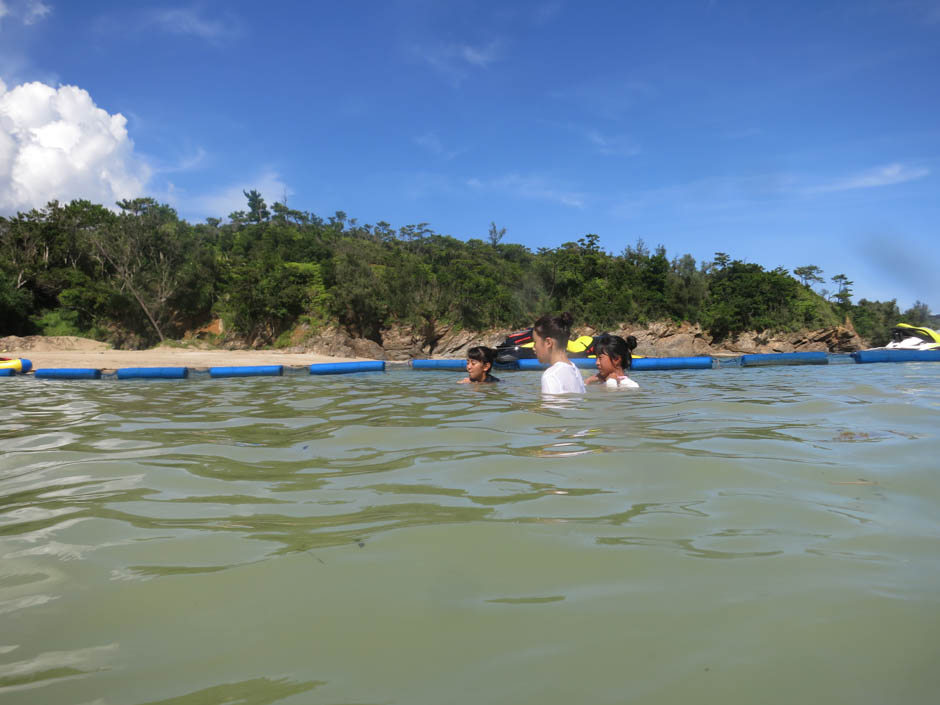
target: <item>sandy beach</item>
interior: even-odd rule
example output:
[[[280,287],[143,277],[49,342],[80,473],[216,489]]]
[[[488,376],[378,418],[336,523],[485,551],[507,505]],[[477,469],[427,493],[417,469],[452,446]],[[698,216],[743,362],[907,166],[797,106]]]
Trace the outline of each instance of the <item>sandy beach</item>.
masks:
[[[116,350],[103,343],[81,338],[29,338],[0,338],[0,357],[30,359],[33,369],[66,368],[90,368],[108,372],[123,368],[140,367],[186,367],[197,370],[218,366],[277,365],[301,367],[317,363],[365,360],[369,358],[342,358],[310,353],[292,353],[274,350],[225,350],[180,348],[163,346],[147,350]]]

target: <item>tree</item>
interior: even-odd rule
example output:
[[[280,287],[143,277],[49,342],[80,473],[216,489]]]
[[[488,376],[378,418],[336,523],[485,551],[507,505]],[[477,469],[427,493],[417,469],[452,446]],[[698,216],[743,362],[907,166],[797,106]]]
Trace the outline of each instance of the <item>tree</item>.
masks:
[[[851,305],[851,297],[852,291],[850,287],[855,283],[848,279],[846,275],[839,274],[832,277],[831,281],[839,287],[833,296],[836,300],[838,306],[842,309],[847,310]]]
[[[798,299],[799,284],[791,277],[776,271],[767,272],[759,265],[735,260],[711,275],[709,287],[709,300],[703,312],[703,323],[717,340],[731,334],[748,330],[785,329],[794,325],[800,319],[794,305]]]
[[[800,280],[804,286],[810,286],[813,284],[821,284],[825,280],[821,277],[823,270],[817,266],[813,265],[806,265],[794,269],[793,272]]]
[[[858,334],[869,341],[872,346],[883,346],[891,340],[891,329],[899,322],[901,315],[894,299],[887,302],[869,301],[863,298],[851,310],[850,317],[854,327]]]
[[[248,208],[247,221],[255,223],[260,223],[266,221],[271,217],[263,198],[257,190],[243,191],[247,201]]]
[[[178,231],[179,222],[175,211],[170,206],[158,204],[153,198],[139,198],[116,203],[122,211],[117,218],[104,226],[87,229],[86,235],[101,262],[107,264],[119,290],[127,291],[138,305],[161,342],[166,338],[165,330],[170,318],[169,301],[176,291],[183,267],[187,260]]]
[[[930,313],[929,306],[924,302],[917,300],[912,307],[904,312],[902,316],[905,322],[917,326],[927,326],[930,321]]]
[[[28,289],[16,287],[13,279],[9,277],[0,269],[0,336],[7,335],[24,335],[30,333],[29,315],[32,311],[33,305],[32,294]]]
[[[506,228],[497,229],[495,222],[491,222],[488,236],[491,245],[495,248],[506,234]]]

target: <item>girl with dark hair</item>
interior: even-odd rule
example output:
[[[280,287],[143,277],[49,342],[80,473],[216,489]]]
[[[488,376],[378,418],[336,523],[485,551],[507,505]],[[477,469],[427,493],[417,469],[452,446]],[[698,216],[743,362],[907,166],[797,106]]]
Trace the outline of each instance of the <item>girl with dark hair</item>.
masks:
[[[551,365],[543,374],[541,380],[541,392],[547,394],[585,393],[584,381],[579,369],[569,359],[567,353],[567,344],[573,319],[569,312],[556,317],[545,315],[538,319],[533,327],[534,351],[540,363]]]
[[[476,346],[468,349],[466,368],[469,376],[459,381],[459,383],[492,383],[499,382],[499,379],[489,373],[496,358],[496,350],[485,346]]]
[[[594,345],[598,373],[586,380],[586,384],[604,383],[611,388],[639,388],[638,384],[627,376],[625,372],[632,366],[632,356],[631,351],[638,345],[634,336],[628,336],[626,340],[622,337],[605,333],[597,338]]]

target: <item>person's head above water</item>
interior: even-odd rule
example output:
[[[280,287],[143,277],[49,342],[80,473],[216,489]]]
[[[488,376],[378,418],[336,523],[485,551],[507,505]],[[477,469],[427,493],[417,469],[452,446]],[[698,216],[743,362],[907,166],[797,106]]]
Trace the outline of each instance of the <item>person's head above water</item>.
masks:
[[[567,359],[567,344],[570,334],[573,318],[570,313],[566,312],[558,316],[544,315],[537,320],[533,326],[534,350],[540,362],[550,364],[560,360]]]
[[[598,372],[597,379],[602,381],[612,376],[616,379],[624,375],[625,371],[631,367],[632,361],[631,351],[636,347],[637,342],[634,336],[628,336],[626,340],[620,336],[612,335],[606,333],[597,337],[594,344],[594,350]]]
[[[468,377],[471,382],[480,382],[486,380],[489,375],[496,357],[496,350],[485,346],[476,346],[469,349],[467,353],[467,367]]]

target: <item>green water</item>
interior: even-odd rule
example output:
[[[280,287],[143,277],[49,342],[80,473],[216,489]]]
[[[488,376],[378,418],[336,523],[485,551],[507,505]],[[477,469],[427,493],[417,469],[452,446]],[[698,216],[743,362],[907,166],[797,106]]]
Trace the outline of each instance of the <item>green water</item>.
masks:
[[[546,405],[537,395],[538,373],[506,373],[503,384],[477,388],[455,384],[457,373],[403,371],[355,376],[137,382],[0,379],[0,702],[57,704],[336,703],[933,703],[940,700],[940,364],[922,363],[635,373],[639,393],[590,389],[586,396]]]

